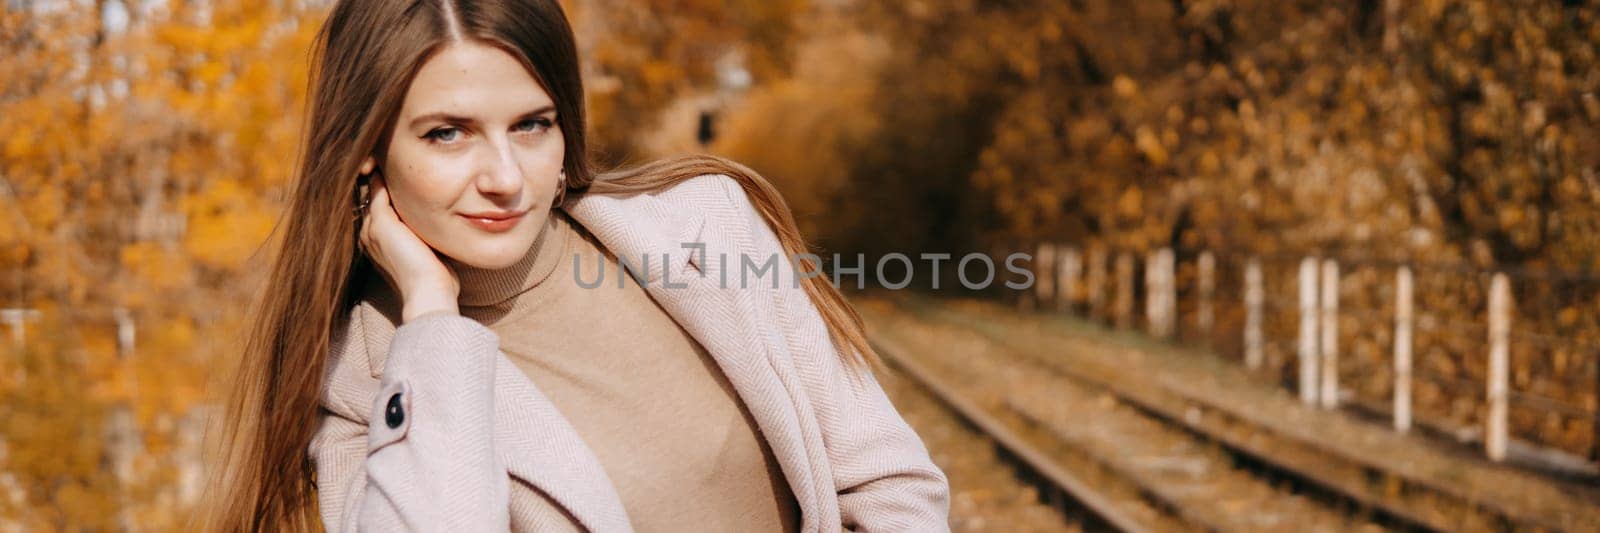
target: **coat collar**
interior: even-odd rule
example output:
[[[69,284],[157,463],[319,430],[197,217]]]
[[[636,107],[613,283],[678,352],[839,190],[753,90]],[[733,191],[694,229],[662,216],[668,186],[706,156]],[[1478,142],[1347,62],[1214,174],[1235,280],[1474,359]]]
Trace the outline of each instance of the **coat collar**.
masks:
[[[768,342],[772,337],[755,292],[720,282],[721,268],[737,274],[741,240],[716,224],[708,225],[704,205],[727,205],[727,198],[665,198],[654,193],[628,196],[584,195],[568,199],[567,212],[617,257],[646,262],[650,267],[634,274],[649,294],[712,355],[750,412],[774,454],[800,507],[802,518],[815,517],[821,503],[796,406],[797,396],[778,375]],[[497,438],[508,473],[541,489],[591,531],[625,531],[630,529],[621,500],[599,462],[567,420],[522,372],[502,354],[497,365],[496,416]],[[362,328],[394,330],[399,310],[388,313],[362,313]],[[381,377],[388,344],[368,343],[366,356],[371,376]],[[702,194],[724,195],[720,187],[699,187]],[[813,531],[819,525],[806,518],[804,530]]]

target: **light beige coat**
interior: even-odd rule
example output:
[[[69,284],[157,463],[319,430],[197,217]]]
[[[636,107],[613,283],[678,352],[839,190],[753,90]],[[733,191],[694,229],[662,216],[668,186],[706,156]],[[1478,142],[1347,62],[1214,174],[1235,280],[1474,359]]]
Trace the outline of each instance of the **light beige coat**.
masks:
[[[617,257],[650,264],[640,283],[714,357],[759,425],[800,505],[803,531],[948,531],[949,483],[916,434],[895,410],[872,375],[845,365],[813,303],[795,283],[795,268],[740,186],[731,177],[705,174],[656,193],[621,198],[588,195],[571,200],[566,211]],[[475,531],[568,529],[573,521],[595,532],[632,531],[624,507],[601,465],[563,415],[498,348],[498,336],[476,320],[452,315],[432,315],[395,327],[398,310],[389,302],[364,299],[334,336],[318,430],[308,451],[316,467],[320,511],[328,531]],[[386,408],[397,393],[401,417],[386,417]],[[776,270],[755,276],[768,257],[776,257]],[[553,516],[540,499],[553,500],[566,515]],[[640,453],[650,453],[649,443],[639,443]]]

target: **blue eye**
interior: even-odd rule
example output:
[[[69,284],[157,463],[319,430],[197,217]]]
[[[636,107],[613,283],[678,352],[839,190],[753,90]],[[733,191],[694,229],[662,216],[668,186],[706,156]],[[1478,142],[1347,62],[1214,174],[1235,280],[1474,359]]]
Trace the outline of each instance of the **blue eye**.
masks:
[[[460,133],[459,129],[452,127],[435,128],[424,134],[423,138],[436,142],[452,142],[456,140]]]
[[[521,121],[514,126],[514,130],[519,131],[542,131],[553,127],[553,121],[547,118],[540,117]]]

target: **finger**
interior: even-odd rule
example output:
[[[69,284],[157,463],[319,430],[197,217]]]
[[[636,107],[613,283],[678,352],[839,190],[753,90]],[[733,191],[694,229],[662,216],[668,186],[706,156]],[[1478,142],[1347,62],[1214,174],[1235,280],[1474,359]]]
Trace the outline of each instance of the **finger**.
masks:
[[[370,182],[372,200],[371,201],[372,205],[376,205],[381,201],[387,201],[387,189],[386,184],[380,176],[374,176]]]
[[[373,254],[370,246],[368,237],[369,233],[364,223],[357,236],[357,247],[359,252],[364,256],[369,258],[373,258]]]
[[[373,237],[374,215],[373,202],[369,201],[368,207],[364,211],[359,229],[358,238],[362,251],[370,257],[374,255]]]
[[[374,213],[386,217],[391,215],[393,211],[390,207],[390,199],[386,184],[380,175],[372,180],[373,194],[373,198],[369,208],[369,213]]]
[[[376,259],[384,252],[379,238],[379,233],[382,229],[376,226],[392,223],[390,218],[395,216],[389,204],[389,198],[386,184],[381,175],[375,175],[369,185],[371,189],[371,200],[365,215],[366,221],[363,225],[364,241],[368,255]]]

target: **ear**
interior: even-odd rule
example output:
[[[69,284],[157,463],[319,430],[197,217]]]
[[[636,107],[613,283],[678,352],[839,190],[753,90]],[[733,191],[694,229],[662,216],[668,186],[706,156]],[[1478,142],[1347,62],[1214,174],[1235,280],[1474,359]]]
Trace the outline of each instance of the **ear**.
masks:
[[[363,162],[360,167],[359,174],[363,175],[370,174],[374,169],[376,165],[375,157],[369,155]]]

